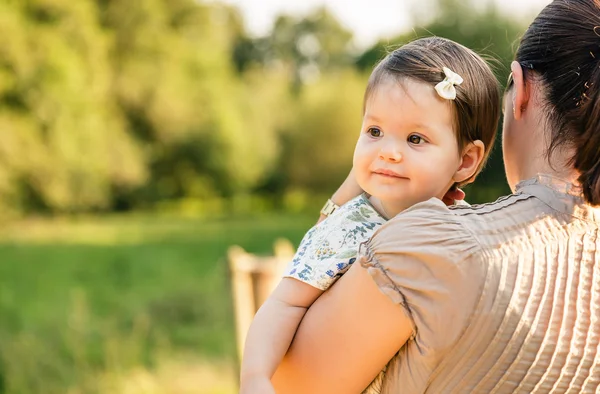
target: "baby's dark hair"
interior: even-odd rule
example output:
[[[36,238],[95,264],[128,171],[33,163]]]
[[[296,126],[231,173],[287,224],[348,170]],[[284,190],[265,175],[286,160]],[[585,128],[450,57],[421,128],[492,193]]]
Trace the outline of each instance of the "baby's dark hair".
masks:
[[[579,179],[585,200],[592,205],[600,205],[600,0],[555,0],[539,14],[523,36],[515,59],[521,64],[527,79],[537,75],[544,86],[549,124],[550,144],[547,151],[550,159],[554,150],[566,147],[575,150],[571,163],[580,174]]]
[[[428,37],[413,41],[389,53],[375,68],[370,77],[365,94],[365,104],[382,81],[392,78],[400,83],[407,78],[430,84],[432,89],[445,78],[443,67],[448,68],[463,78],[463,83],[456,87],[456,99],[452,100],[455,117],[455,132],[460,152],[470,142],[481,140],[485,145],[484,159],[475,174],[460,184],[470,183],[481,170],[490,153],[495,140],[500,113],[500,91],[497,79],[487,63],[473,51],[453,41],[439,37]]]

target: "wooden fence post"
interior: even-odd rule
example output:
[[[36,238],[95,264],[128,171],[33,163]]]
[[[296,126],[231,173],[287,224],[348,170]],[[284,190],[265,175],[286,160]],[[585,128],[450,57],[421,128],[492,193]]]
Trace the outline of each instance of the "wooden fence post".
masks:
[[[293,257],[295,252],[292,243],[285,239],[279,239],[274,243],[274,256],[259,256],[248,253],[238,246],[231,246],[228,251],[228,259],[231,272],[231,277],[236,329],[236,336],[239,362],[241,362],[246,335],[255,314],[259,308],[276,286],[280,280],[284,270]]]

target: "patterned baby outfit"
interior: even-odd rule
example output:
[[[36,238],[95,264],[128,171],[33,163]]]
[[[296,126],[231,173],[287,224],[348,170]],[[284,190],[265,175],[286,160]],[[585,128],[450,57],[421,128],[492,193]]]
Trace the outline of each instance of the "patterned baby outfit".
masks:
[[[309,230],[304,237],[293,259],[286,270],[284,277],[294,278],[321,290],[326,290],[342,275],[346,272],[357,256],[359,245],[370,238],[377,228],[382,226],[386,221],[373,207],[365,194],[361,194],[341,207],[326,219]]]

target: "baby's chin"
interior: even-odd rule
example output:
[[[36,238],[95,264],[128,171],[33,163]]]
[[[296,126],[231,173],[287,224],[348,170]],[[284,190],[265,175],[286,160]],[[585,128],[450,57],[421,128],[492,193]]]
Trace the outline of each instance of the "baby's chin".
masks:
[[[380,197],[374,196],[384,203],[389,206],[395,206],[403,210],[408,208],[414,205],[427,201],[434,197],[437,198],[436,196],[422,196],[405,195],[407,194],[401,195],[396,194],[394,195],[380,195]]]
[[[375,197],[383,201],[394,203],[403,203],[407,201],[412,201],[419,197],[413,195],[407,188],[398,187],[397,185],[378,185],[374,187],[371,184],[370,187],[363,188],[364,191],[370,195]]]

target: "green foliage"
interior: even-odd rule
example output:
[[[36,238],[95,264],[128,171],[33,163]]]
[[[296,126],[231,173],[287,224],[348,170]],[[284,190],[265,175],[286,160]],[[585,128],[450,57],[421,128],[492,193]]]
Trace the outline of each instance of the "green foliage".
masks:
[[[366,79],[355,72],[350,72],[326,75],[317,82],[304,87],[295,105],[296,113],[294,121],[290,126],[286,147],[285,160],[281,165],[288,176],[290,186],[311,190],[333,190],[340,184],[350,171],[354,147],[360,131],[362,114],[362,101]]]
[[[268,36],[256,39],[250,39],[246,37],[239,37],[234,50],[233,58],[238,70],[242,71],[252,65],[271,66],[275,64],[284,65],[290,69],[296,86],[313,79],[322,72],[346,68],[352,64],[351,45],[352,33],[343,27],[327,9],[321,8],[304,17],[299,17],[284,15],[280,16],[275,20],[273,29]]]
[[[434,34],[450,38],[498,60],[497,74],[504,82],[512,50],[522,26],[501,14],[487,2],[477,3],[454,0],[435,0],[437,14],[415,17],[421,27],[388,42],[381,42],[356,56],[351,34],[324,8],[302,17],[281,15],[268,36],[255,38],[247,36],[238,10],[215,2],[147,0],[139,1],[99,0],[16,0],[0,2],[0,34],[7,38],[0,49],[0,218],[11,213],[73,213],[154,207],[167,201],[232,199],[254,193],[267,194],[285,204],[288,196],[334,190],[350,168],[355,135],[360,123],[361,102],[367,74],[389,46],[401,44],[420,36]],[[471,191],[471,201],[479,201],[506,192],[500,155],[496,155]]]
[[[112,103],[107,36],[96,22],[98,13],[94,3],[39,0],[26,2],[1,2],[0,7],[0,33],[10,44],[0,48],[0,73],[3,82],[0,88],[0,125],[2,132],[0,171],[0,201],[7,201],[30,208],[70,211],[108,207],[111,202],[110,183],[127,186],[141,184],[145,179],[145,169],[139,159],[139,146],[127,133],[118,110]]]

